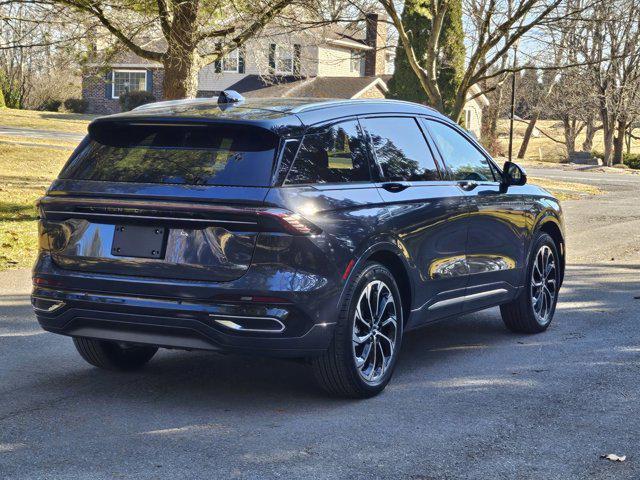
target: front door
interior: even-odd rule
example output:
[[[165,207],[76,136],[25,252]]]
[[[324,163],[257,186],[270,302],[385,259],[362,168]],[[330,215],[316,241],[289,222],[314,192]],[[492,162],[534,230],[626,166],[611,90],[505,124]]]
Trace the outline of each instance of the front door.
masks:
[[[470,203],[471,208],[468,223],[468,238],[466,250],[466,260],[470,275],[466,295],[464,310],[473,310],[496,304],[509,299],[515,295],[524,265],[524,245],[526,233],[526,204],[515,195],[509,194],[500,183],[499,173],[496,167],[481,149],[477,147],[470,138],[457,128],[435,120],[425,120],[430,134],[445,164],[451,179],[459,184]]]

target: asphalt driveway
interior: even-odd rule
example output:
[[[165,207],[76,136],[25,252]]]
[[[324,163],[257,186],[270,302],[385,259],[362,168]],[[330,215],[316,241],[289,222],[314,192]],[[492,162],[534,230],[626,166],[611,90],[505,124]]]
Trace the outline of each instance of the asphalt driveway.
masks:
[[[585,176],[608,191],[605,195],[565,203],[570,265],[554,323],[544,335],[530,336],[509,334],[503,327],[496,308],[407,334],[394,380],[382,395],[367,401],[330,400],[316,389],[305,365],[284,361],[163,350],[143,371],[124,375],[95,370],[79,359],[70,340],[39,331],[28,304],[29,272],[19,271],[0,273],[0,479],[209,478],[309,478],[313,479],[404,478],[416,480],[448,478],[562,478],[640,478],[640,299],[640,240],[640,176],[623,177],[572,172],[564,174]],[[599,458],[608,452],[628,456],[624,463],[614,463]]]

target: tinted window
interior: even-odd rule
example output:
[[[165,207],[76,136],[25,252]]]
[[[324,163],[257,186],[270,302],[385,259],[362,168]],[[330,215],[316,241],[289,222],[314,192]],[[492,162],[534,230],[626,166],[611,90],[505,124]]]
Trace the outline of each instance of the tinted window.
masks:
[[[349,121],[326,127],[321,131],[305,135],[300,149],[286,180],[286,184],[327,183],[365,181],[370,180],[370,173],[366,156],[356,121]]]
[[[255,128],[223,126],[168,126],[148,125],[104,124],[91,127],[89,138],[61,172],[60,177],[86,180],[175,184],[245,186],[266,186],[270,184],[273,161],[278,139],[267,130]]]
[[[414,119],[404,117],[394,118],[387,117],[383,118],[371,118],[362,120],[362,124],[369,134],[378,160],[382,167],[386,179],[394,181],[410,181],[433,180],[438,179],[438,172],[433,157],[421,131]]]
[[[451,172],[454,180],[463,180],[494,181],[494,177],[489,162],[481,152],[468,140],[462,135],[452,128],[442,123],[434,121],[427,121],[429,126],[429,130],[444,160]]]

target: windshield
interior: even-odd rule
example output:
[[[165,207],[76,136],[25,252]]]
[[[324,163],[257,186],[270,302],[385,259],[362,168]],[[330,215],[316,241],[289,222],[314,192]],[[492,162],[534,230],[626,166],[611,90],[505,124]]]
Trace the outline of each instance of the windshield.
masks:
[[[270,186],[273,164],[278,138],[268,130],[255,127],[221,125],[134,125],[121,123],[97,125],[90,129],[90,134],[70,160],[61,173],[60,178],[98,181],[201,185],[246,186]]]

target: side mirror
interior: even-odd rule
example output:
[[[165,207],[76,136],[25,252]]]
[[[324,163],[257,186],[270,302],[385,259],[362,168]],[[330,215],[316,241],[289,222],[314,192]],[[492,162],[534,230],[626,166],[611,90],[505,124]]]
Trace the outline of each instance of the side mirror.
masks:
[[[527,177],[526,172],[522,167],[517,164],[513,162],[507,161],[504,165],[502,175],[502,183],[506,186],[518,186],[525,185],[527,181]]]

